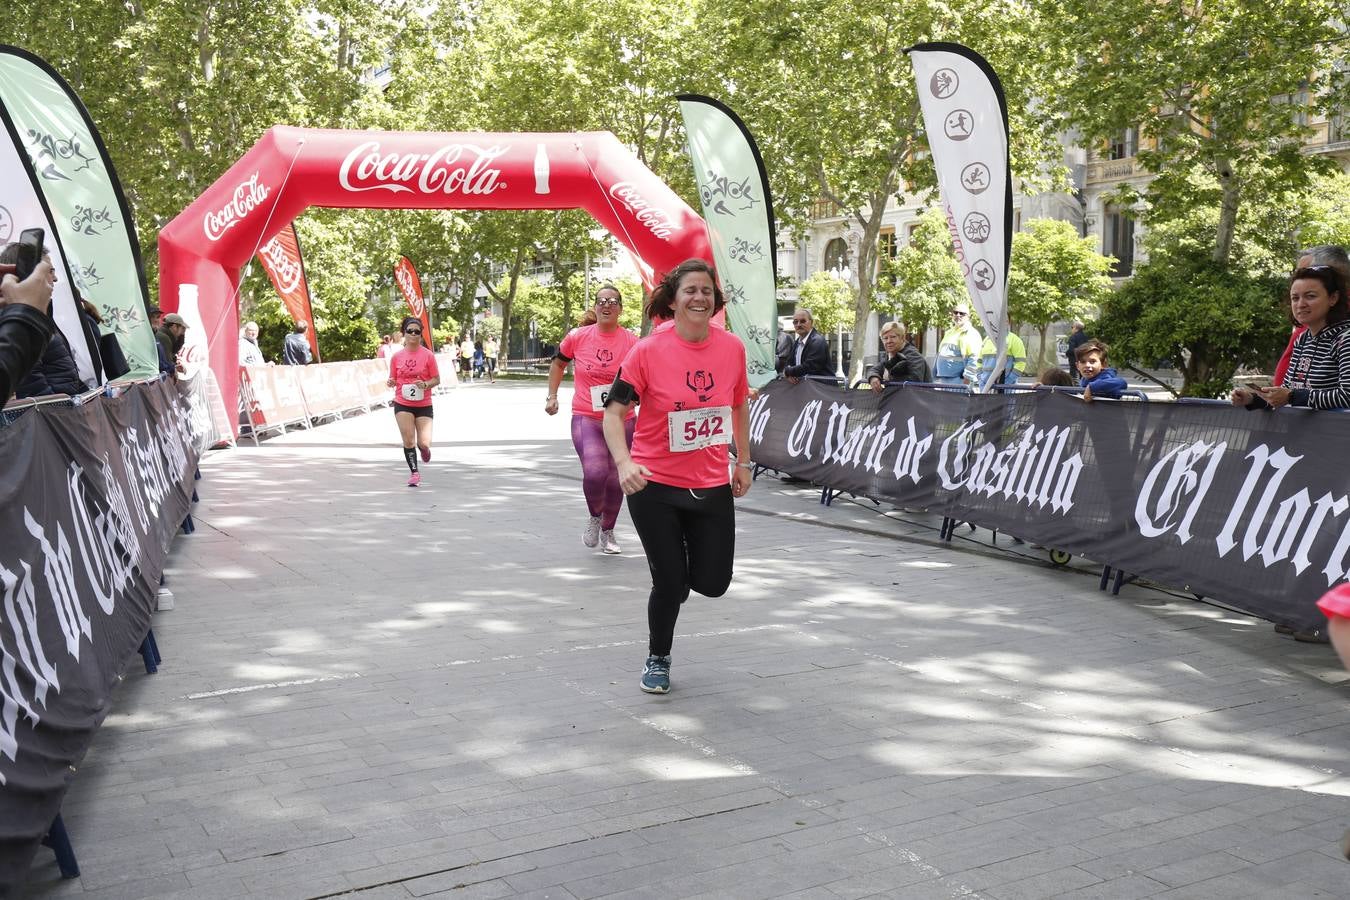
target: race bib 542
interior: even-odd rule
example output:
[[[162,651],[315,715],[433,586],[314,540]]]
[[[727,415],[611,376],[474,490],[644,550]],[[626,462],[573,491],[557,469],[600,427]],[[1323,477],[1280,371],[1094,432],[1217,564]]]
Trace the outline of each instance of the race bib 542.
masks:
[[[731,444],[731,409],[728,405],[688,410],[674,411],[668,414],[669,448],[671,452],[687,452],[721,444]]]

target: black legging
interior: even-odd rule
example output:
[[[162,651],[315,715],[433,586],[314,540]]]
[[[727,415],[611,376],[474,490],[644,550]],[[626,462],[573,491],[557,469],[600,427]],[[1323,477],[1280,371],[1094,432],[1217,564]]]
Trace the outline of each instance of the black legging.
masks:
[[[629,512],[646,554],[653,582],[648,605],[650,655],[670,655],[675,626],[681,606],[692,590],[709,597],[720,597],[728,589],[732,575],[734,548],[734,507],[730,485],[691,490],[649,481],[644,489],[627,497]]]

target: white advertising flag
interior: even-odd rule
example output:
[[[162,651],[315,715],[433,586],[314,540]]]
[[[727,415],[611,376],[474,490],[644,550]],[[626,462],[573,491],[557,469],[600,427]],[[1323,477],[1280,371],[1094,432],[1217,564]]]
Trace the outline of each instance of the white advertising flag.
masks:
[[[1005,355],[1007,284],[1011,249],[1012,203],[1006,101],[997,74],[983,57],[958,43],[922,43],[906,49],[914,68],[927,137],[936,170],[939,190],[957,258],[963,270],[970,298],[1002,359]]]
[[[716,268],[727,303],[726,310],[729,330],[740,338],[746,349],[749,386],[759,388],[775,377],[775,345],[777,334],[776,241],[772,203],[766,172],[756,143],[743,122],[722,102],[699,95],[678,95],[705,220],[714,253]]]
[[[72,280],[60,237],[33,183],[32,176],[12,131],[7,132],[7,123],[0,123],[0,247],[17,240],[24,228],[44,228],[44,245],[50,255],[58,280],[53,290],[51,314],[70,347],[80,378],[88,384],[95,384],[97,379],[90,352],[71,288]]]

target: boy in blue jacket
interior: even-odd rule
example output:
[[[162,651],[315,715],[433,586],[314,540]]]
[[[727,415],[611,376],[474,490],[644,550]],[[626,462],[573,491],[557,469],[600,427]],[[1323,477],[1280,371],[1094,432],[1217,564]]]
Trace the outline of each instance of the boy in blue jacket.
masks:
[[[1108,346],[1097,340],[1092,339],[1083,343],[1076,351],[1077,368],[1081,376],[1081,385],[1084,390],[1081,398],[1090,403],[1094,398],[1119,399],[1127,386],[1126,380],[1120,377],[1114,368],[1107,368],[1107,358]]]

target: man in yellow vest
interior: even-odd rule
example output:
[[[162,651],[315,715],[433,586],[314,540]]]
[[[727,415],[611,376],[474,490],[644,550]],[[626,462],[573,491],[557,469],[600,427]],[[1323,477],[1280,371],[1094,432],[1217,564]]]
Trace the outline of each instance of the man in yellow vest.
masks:
[[[996,383],[1015,384],[1025,372],[1027,354],[1024,342],[1010,326],[1006,339],[1006,355],[1004,373],[1002,379]],[[981,349],[981,360],[980,387],[983,388],[989,380],[997,361],[997,350],[992,338],[986,338]]]
[[[975,382],[979,367],[980,335],[971,322],[969,307],[964,303],[955,303],[951,311],[952,325],[942,336],[939,342],[936,362],[933,369],[934,382],[957,385]]]

